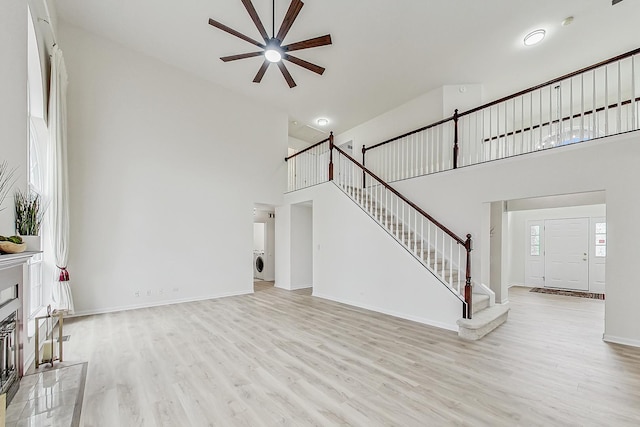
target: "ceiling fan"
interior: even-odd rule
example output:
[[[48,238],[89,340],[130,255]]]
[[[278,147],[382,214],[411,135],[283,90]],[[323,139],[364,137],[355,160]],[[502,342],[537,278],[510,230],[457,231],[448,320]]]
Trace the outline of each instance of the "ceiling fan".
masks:
[[[251,0],[241,0],[248,12],[263,39],[264,43],[255,40],[213,19],[209,19],[209,24],[217,28],[259,47],[260,51],[221,57],[220,59],[225,62],[260,56],[264,55],[265,59],[252,82],[260,83],[270,64],[276,63],[290,88],[297,86],[283,61],[287,61],[321,75],[325,72],[325,68],[291,55],[288,52],[328,45],[332,43],[330,34],[282,46],[282,43],[304,5],[301,0],[292,0],[280,27],[279,31],[275,35],[275,0],[273,0],[273,32],[270,38],[254,7]]]

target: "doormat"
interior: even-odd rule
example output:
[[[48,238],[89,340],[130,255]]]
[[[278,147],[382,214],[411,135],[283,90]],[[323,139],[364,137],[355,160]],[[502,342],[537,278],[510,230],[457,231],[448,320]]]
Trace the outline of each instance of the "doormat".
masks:
[[[535,287],[530,290],[529,292],[541,293],[568,296],[593,299],[604,300],[605,298],[605,294],[576,291],[572,291],[559,289],[554,289]]]

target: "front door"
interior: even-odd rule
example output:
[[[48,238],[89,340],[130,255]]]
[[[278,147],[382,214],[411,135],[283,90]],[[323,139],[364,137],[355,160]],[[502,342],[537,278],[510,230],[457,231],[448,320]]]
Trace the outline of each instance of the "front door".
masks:
[[[589,218],[576,218],[573,219],[545,220],[545,287],[581,290],[589,290]]]

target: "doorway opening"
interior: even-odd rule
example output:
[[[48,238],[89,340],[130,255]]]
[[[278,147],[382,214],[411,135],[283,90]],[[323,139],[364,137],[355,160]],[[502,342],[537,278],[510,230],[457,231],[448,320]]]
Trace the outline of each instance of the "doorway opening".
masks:
[[[253,247],[252,268],[253,272],[254,292],[258,287],[263,288],[266,286],[273,287],[275,279],[275,210],[274,206],[263,204],[254,204],[253,219]]]
[[[591,332],[600,339],[604,330],[604,309],[606,254],[606,201],[604,191],[561,195],[514,200],[492,203],[491,228],[491,258],[490,270],[493,290],[496,278],[496,299],[501,298],[500,302],[512,302],[512,316],[516,308],[538,304],[541,310],[549,310],[549,315],[570,321],[572,310],[583,310],[585,318],[593,315],[592,321],[584,320],[584,328],[596,328]],[[497,230],[499,239],[492,238]],[[499,259],[492,259],[497,254]]]
[[[290,224],[291,228],[290,255],[290,281],[288,289],[292,290],[307,289],[312,289],[313,285],[313,201],[308,201],[291,205],[291,220]]]

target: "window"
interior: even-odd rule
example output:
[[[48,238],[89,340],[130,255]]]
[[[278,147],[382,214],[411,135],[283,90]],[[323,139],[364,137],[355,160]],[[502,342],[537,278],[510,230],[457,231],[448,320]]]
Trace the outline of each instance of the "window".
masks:
[[[535,225],[530,227],[530,256],[540,256],[540,225]]]
[[[28,20],[28,35],[27,100],[29,120],[28,163],[28,189],[37,192],[42,196],[42,200],[46,203],[47,197],[45,167],[42,160],[46,158],[46,151],[48,143],[48,131],[45,120],[45,106],[43,86],[43,76],[35,29],[31,13],[29,9]],[[49,302],[45,300],[45,258],[42,254],[31,257],[28,263],[28,295],[25,288],[25,295],[29,302],[29,317],[32,318],[39,314],[40,310]],[[46,219],[41,226],[41,237],[46,233]]]
[[[595,257],[606,257],[606,224],[605,222],[595,223]]]

